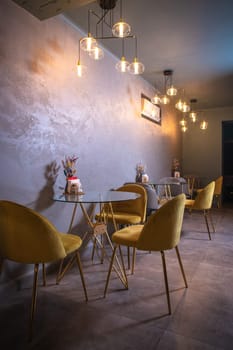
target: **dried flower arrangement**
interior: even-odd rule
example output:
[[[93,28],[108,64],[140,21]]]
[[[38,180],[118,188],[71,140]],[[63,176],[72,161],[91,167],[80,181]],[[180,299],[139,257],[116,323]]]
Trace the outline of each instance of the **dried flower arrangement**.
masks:
[[[75,165],[78,158],[74,155],[72,156],[67,156],[66,155],[65,160],[62,160],[63,170],[64,168],[64,173],[66,177],[67,178],[74,177],[74,176],[76,172]]]

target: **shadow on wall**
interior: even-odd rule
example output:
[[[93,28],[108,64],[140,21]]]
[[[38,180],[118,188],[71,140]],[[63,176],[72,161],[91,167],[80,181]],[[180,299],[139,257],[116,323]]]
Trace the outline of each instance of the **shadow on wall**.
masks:
[[[34,206],[35,211],[41,212],[42,211],[48,208],[54,204],[53,198],[54,194],[54,185],[56,181],[60,168],[60,166],[58,166],[56,161],[53,161],[45,167],[45,170],[44,175],[46,180],[47,180],[46,184],[43,189],[39,192],[39,195],[35,203],[35,208]]]

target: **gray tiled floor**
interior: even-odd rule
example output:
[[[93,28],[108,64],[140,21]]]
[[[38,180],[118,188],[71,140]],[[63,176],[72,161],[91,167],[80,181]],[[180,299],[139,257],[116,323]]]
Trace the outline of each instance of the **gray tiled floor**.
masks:
[[[216,232],[209,241],[205,228],[203,216],[185,213],[181,242],[179,246],[189,286],[185,289],[174,251],[166,252],[170,292],[173,313],[170,317],[167,313],[167,307],[160,253],[137,252],[136,273],[129,277],[129,290],[124,290],[113,272],[107,297],[103,299],[103,291],[108,265],[107,261],[100,265],[96,259],[93,265],[90,260],[90,252],[87,248],[83,253],[82,259],[89,298],[89,302],[85,302],[80,280],[76,266],[68,273],[58,287],[54,282],[54,274],[48,274],[48,286],[39,288],[37,307],[34,325],[34,337],[32,343],[27,345],[27,335],[28,317],[31,294],[31,283],[24,283],[18,291],[13,286],[7,295],[1,295],[0,314],[0,349],[55,349],[132,350],[142,349],[153,350],[193,350],[233,350],[233,208],[228,207],[220,210],[214,209],[213,216],[216,227]]]

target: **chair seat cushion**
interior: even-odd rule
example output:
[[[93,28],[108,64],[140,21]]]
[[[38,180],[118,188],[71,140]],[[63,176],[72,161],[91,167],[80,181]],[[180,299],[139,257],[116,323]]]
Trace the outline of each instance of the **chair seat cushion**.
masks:
[[[66,254],[72,253],[73,252],[78,249],[79,249],[82,244],[82,239],[78,236],[71,234],[59,233],[59,237],[60,237],[64,246],[64,247]]]
[[[114,212],[114,218],[116,223],[124,224],[128,224],[133,225],[141,223],[141,216],[140,216],[136,214],[121,212]],[[112,216],[111,214],[107,215],[109,216],[105,215],[105,219],[112,222],[113,220]],[[98,220],[103,219],[103,215],[98,214],[97,213],[95,217],[97,221]]]
[[[136,225],[132,226],[126,227],[120,230],[115,232],[112,236],[112,241],[117,244],[122,245],[134,247],[136,247],[140,234],[144,226],[142,225]]]
[[[188,208],[192,208],[193,205],[195,201],[191,199],[186,199],[185,202],[185,207]]]

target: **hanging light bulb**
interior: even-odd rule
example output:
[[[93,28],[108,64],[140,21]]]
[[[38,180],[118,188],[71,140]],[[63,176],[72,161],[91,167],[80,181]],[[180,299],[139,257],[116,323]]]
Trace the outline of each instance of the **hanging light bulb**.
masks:
[[[97,60],[99,60],[103,58],[104,56],[104,52],[99,46],[95,46],[94,49],[89,52],[89,56],[94,59]]]
[[[128,67],[128,71],[132,74],[138,75],[143,73],[145,68],[144,69],[144,65],[140,62],[138,60],[136,56],[133,61]]]
[[[116,66],[116,68],[119,72],[123,73],[127,72],[129,65],[129,63],[124,56],[122,56],[120,61],[117,62],[115,68]]]
[[[158,94],[157,93],[151,98],[151,102],[154,104],[160,104],[160,98]]]
[[[183,102],[182,109],[180,110],[184,113],[186,113],[190,111],[190,106],[185,102]]]
[[[115,37],[123,38],[129,36],[131,32],[131,28],[129,24],[122,20],[122,0],[120,2],[120,21],[114,24],[112,28],[112,32]]]
[[[170,96],[175,96],[177,93],[177,89],[172,85],[169,89],[168,87],[167,94]]]
[[[189,115],[192,122],[195,123],[197,120],[197,113],[195,111],[191,111]]]
[[[188,129],[187,126],[182,126],[181,129],[181,131],[185,133]]]
[[[76,70],[77,76],[81,78],[81,76],[82,78],[86,70],[86,67],[81,64],[80,60],[79,59],[76,66]]]
[[[176,104],[175,103],[175,108],[181,111],[182,111],[183,103],[184,103],[180,98]]]
[[[164,105],[165,105],[169,104],[170,100],[167,95],[163,95],[160,99],[160,103]]]
[[[127,61],[126,60],[124,53],[124,39],[122,39],[122,55],[121,60],[117,62],[115,66],[118,71],[122,73],[128,72],[127,71],[129,67],[129,62]]]
[[[131,28],[129,24],[125,22],[121,21],[116,23],[115,23],[112,28],[112,32],[115,37],[123,38],[129,36],[131,31]]]
[[[204,120],[200,123],[200,129],[202,130],[206,130],[208,126],[208,122]]]
[[[193,105],[193,104],[197,102],[197,99],[191,99],[190,102],[191,109],[189,115],[190,118],[193,123],[196,123],[197,119],[197,112],[194,110]]]
[[[81,39],[80,44],[81,49],[85,51],[90,52],[96,47],[96,41],[92,36],[91,37],[89,32],[88,36]]]
[[[179,121],[181,122],[179,122],[182,127],[186,126],[187,124],[187,122],[184,117]]]

